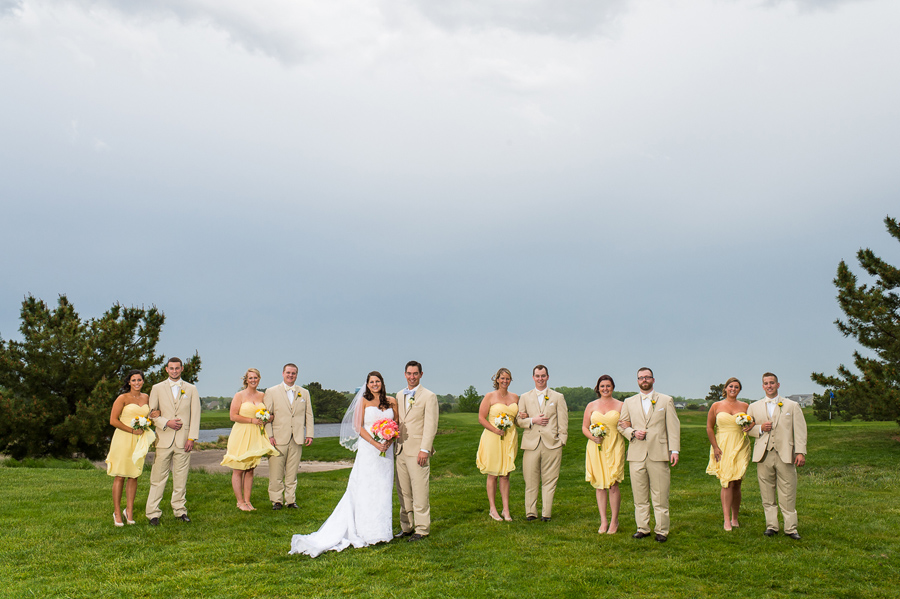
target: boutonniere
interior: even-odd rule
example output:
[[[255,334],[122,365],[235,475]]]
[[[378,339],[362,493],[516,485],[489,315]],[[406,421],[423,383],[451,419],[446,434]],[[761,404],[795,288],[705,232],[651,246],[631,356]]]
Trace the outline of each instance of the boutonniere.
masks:
[[[546,393],[543,397],[544,401],[548,401],[549,399],[549,395],[547,394]]]
[[[415,403],[416,399],[415,395],[411,395],[407,397],[408,404],[412,407]]]
[[[656,405],[657,401],[656,399],[651,399],[651,403],[654,407]]]
[[[777,404],[778,407],[781,408],[783,407],[783,402],[781,401],[780,400]]]
[[[182,396],[186,393],[184,389],[181,389],[180,391],[180,395]]]

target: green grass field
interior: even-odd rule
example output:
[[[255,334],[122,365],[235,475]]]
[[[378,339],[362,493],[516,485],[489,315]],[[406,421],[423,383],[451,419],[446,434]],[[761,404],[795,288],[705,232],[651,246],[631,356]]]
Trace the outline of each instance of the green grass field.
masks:
[[[135,526],[113,528],[109,478],[100,470],[49,468],[0,468],[0,597],[625,597],[897,597],[900,574],[900,430],[895,423],[821,423],[811,420],[808,465],[801,470],[798,498],[801,541],[763,537],[764,522],[753,464],[745,477],[741,528],[731,533],[722,532],[718,481],[704,473],[708,455],[704,413],[682,412],[682,461],[672,472],[671,529],[669,543],[630,539],[634,526],[630,482],[624,481],[620,534],[597,536],[599,522],[593,490],[584,480],[584,446],[579,417],[574,413],[551,523],[525,522],[521,471],[512,473],[513,523],[496,523],[488,518],[483,476],[473,466],[480,430],[474,414],[443,415],[432,471],[432,536],[416,544],[398,542],[311,558],[287,555],[291,534],[314,532],[334,508],[344,490],[349,470],[300,476],[299,510],[270,511],[262,479],[254,491],[255,514],[236,510],[228,475],[192,472],[187,486],[191,525],[174,521],[168,508],[159,528],[150,528],[142,517]],[[350,456],[334,439],[318,439],[303,455],[309,459],[340,459]],[[136,513],[141,515],[149,483],[146,475],[140,479]]]

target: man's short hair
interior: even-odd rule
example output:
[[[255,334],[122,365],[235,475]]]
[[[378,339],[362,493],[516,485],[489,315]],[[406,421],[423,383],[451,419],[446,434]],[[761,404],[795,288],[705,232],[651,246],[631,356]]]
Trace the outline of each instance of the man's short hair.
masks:
[[[763,374],[762,377],[763,381],[766,377],[772,377],[774,378],[776,382],[778,382],[778,378],[776,374],[769,372],[767,372]]]
[[[183,366],[183,363],[181,359],[177,357],[170,357],[167,362],[167,366],[170,363],[177,363]]]
[[[293,363],[286,363],[283,368],[283,373],[288,367],[292,367],[295,369],[299,372],[299,369],[297,365]]]
[[[412,360],[407,363],[405,367],[404,372],[410,367],[414,367],[418,368],[419,372],[419,374],[423,374],[423,370],[422,365],[418,361]]]
[[[648,367],[642,367],[637,370],[638,375],[643,371],[648,371],[651,373],[651,377],[654,377],[652,369]]]
[[[533,368],[533,376],[537,370],[544,370],[549,378],[549,371],[548,369],[545,365],[539,364]]]

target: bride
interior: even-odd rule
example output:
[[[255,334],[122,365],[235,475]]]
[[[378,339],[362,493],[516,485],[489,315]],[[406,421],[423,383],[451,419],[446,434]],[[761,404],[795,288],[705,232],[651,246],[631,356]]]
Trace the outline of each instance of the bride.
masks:
[[[360,547],[392,540],[392,503],[394,472],[392,441],[378,442],[371,435],[372,425],[382,419],[397,420],[397,408],[395,398],[386,394],[382,374],[373,371],[368,375],[366,385],[355,396],[342,421],[340,444],[358,453],[349,477],[346,492],[331,515],[317,532],[307,535],[293,535],[290,554],[303,553],[313,557],[330,550],[340,551],[349,546]]]

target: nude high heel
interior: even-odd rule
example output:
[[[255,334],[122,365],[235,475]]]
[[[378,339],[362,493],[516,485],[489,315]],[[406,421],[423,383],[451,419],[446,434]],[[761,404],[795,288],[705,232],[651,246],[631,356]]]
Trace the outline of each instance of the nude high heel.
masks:
[[[113,515],[114,525],[117,527],[123,527],[124,525],[124,523],[117,520],[116,517],[115,513],[113,513]]]

